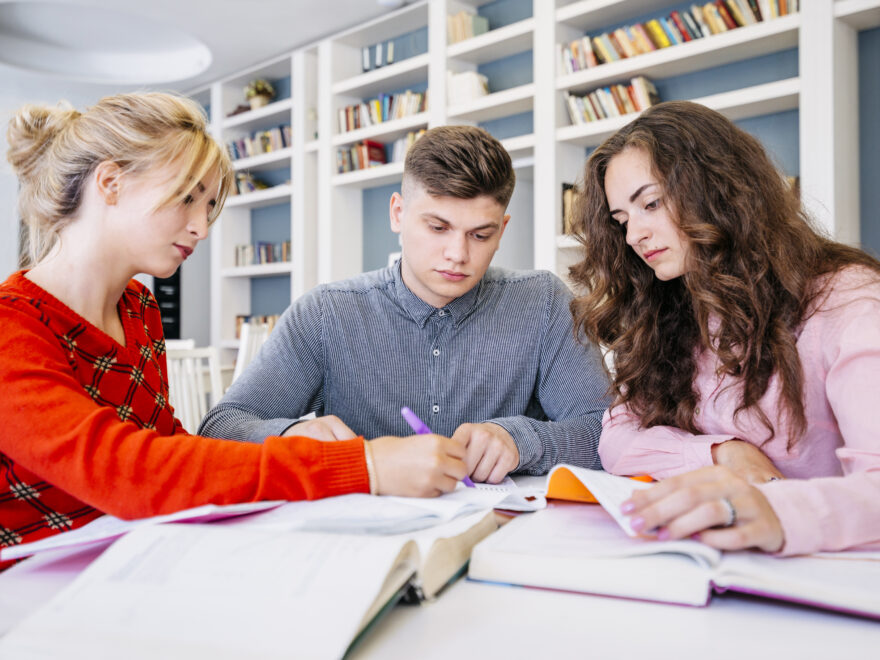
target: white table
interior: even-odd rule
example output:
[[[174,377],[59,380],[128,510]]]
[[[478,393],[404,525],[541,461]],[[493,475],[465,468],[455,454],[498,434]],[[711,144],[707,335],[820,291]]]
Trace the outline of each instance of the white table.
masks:
[[[398,606],[376,624],[353,650],[351,659],[448,659],[462,656],[512,659],[525,658],[594,658],[620,660],[631,658],[693,658],[717,660],[785,659],[874,658],[880,653],[880,622],[800,607],[780,602],[733,595],[716,596],[709,608],[693,608],[513,587],[498,586],[458,580],[434,601],[418,606]],[[83,550],[73,553],[65,551],[34,557],[0,574],[0,636],[72,580],[99,551]]]

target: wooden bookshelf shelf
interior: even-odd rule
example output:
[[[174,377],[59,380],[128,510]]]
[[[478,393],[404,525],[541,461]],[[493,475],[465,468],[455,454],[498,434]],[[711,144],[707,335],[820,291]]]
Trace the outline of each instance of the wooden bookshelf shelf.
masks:
[[[611,24],[626,20],[632,17],[647,14],[656,9],[659,13],[670,4],[668,0],[581,0],[558,8],[556,14],[557,22],[579,30],[590,30],[600,29]]]
[[[700,103],[718,111],[735,120],[780,112],[798,107],[800,88],[799,78],[792,78],[694,99],[694,102]],[[638,112],[588,123],[562,127],[557,130],[557,141],[585,147],[596,146],[638,116]]]
[[[367,139],[372,139],[382,141],[392,141],[404,136],[411,131],[426,127],[428,123],[428,112],[423,112],[414,115],[384,122],[367,127],[339,134],[333,137],[331,142],[333,146],[341,146]]]
[[[274,263],[227,267],[222,270],[221,275],[225,278],[250,278],[269,277],[292,273],[293,266],[291,262],[274,262]]]
[[[580,243],[572,236],[567,234],[561,234],[556,236],[556,244],[559,249],[568,250],[573,250],[581,247]]]
[[[865,30],[880,27],[880,0],[838,0],[834,5],[835,17],[842,20],[851,27],[857,30]]]
[[[235,160],[232,165],[236,171],[257,171],[280,168],[286,165],[289,166],[289,162],[293,154],[293,148],[289,147],[284,149]]]
[[[290,202],[290,198],[293,192],[292,186],[288,184],[282,184],[265,189],[247,193],[229,196],[226,201],[226,206],[232,208],[238,207],[247,208],[260,208],[274,205],[286,202]]]
[[[665,48],[641,55],[605,64],[568,75],[560,76],[557,80],[557,89],[574,92],[589,91],[597,87],[636,75],[660,78],[685,74],[792,48],[797,46],[800,15],[794,14]]]
[[[385,66],[339,82],[333,86],[333,93],[337,95],[364,98],[372,97],[390,90],[401,89],[407,86],[421,84],[427,82],[429,55],[423,54]]]
[[[334,175],[332,181],[332,186],[347,186],[362,189],[377,187],[402,181],[403,162],[394,162],[382,165]]]
[[[532,49],[535,21],[533,17],[488,32],[478,36],[447,46],[447,57],[451,59],[457,59],[476,64],[481,64],[497,60]]]
[[[280,124],[289,124],[291,120],[291,113],[293,106],[293,100],[288,98],[271,103],[258,109],[245,112],[223,119],[222,126],[224,131],[235,129],[243,132],[264,127],[275,119]]]
[[[530,83],[480,97],[468,103],[449,107],[446,114],[452,119],[478,122],[490,120],[525,112],[532,110],[534,103],[534,84]]]
[[[520,158],[533,156],[535,143],[535,138],[534,134],[529,134],[518,136],[501,140],[502,144],[514,160]]]

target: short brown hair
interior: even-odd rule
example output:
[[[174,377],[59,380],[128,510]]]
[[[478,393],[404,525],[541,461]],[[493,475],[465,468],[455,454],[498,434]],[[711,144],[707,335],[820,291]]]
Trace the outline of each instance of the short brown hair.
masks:
[[[482,128],[467,125],[435,127],[420,137],[408,151],[405,161],[403,187],[417,181],[431,196],[446,196],[464,199],[471,199],[481,196],[489,196],[506,208],[512,195],[515,183],[515,176],[509,154],[499,141]]]

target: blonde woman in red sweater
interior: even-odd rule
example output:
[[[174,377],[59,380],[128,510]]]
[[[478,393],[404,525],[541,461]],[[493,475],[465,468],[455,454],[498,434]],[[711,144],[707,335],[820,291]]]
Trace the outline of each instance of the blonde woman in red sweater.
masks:
[[[167,278],[191,253],[221,209],[234,175],[227,156],[208,134],[201,109],[187,99],[168,94],[146,93],[106,97],[82,114],[67,107],[24,106],[8,127],[8,158],[20,181],[19,208],[28,228],[31,268],[12,274],[0,287],[0,421],[0,545],[14,545],[80,526],[105,512],[125,518],[150,516],[208,503],[220,504],[270,499],[312,499],[352,492],[431,496],[452,489],[466,473],[463,445],[445,437],[355,439],[330,442],[301,437],[270,437],[261,445],[187,435],[170,408],[161,318],[152,293],[131,278],[139,272]]]

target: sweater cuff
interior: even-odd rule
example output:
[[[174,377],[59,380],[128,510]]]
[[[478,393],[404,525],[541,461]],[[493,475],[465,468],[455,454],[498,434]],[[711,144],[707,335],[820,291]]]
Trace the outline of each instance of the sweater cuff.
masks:
[[[260,486],[261,499],[283,499],[287,500],[316,499],[356,492],[369,493],[369,479],[367,471],[363,437],[334,441],[322,441],[304,437],[269,437],[264,443],[262,478]]]
[[[822,512],[814,509],[815,502],[811,502],[800,494],[802,483],[797,480],[776,480],[767,483],[754,485],[766,498],[780,522],[784,535],[783,547],[775,554],[785,556],[813,553],[821,549],[820,535]]]

